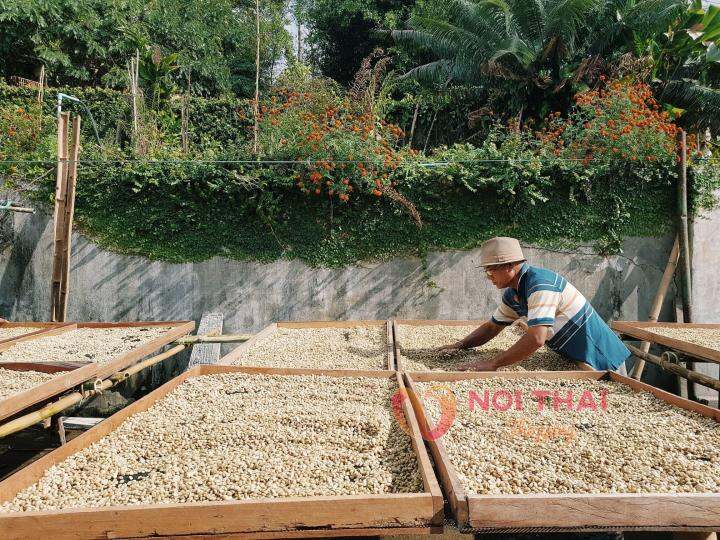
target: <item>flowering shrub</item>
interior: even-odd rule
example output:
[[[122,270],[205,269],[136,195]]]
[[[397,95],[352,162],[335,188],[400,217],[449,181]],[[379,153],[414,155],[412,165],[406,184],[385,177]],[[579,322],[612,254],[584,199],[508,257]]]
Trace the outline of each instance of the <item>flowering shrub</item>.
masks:
[[[400,128],[370,114],[355,110],[352,103],[328,91],[302,92],[280,89],[260,108],[259,139],[263,159],[298,162],[291,179],[299,190],[305,194],[334,198],[342,202],[348,202],[356,192],[366,192],[378,197],[390,192],[398,182],[397,170],[402,161],[411,155],[411,151],[398,148],[398,142],[404,135]]]
[[[0,160],[10,159],[25,153],[34,151],[39,137],[38,126],[38,115],[36,110],[31,111],[31,106],[20,106],[10,105],[0,109]]]
[[[648,84],[614,81],[605,86],[575,95],[575,105],[567,118],[561,118],[559,112],[553,113],[544,127],[535,133],[539,143],[551,145],[556,156],[568,159],[578,159],[587,167],[592,161],[603,162],[628,160],[632,162],[672,162],[677,150],[676,137],[679,130],[652,96],[652,92]]]
[[[231,100],[226,103],[195,98],[190,107],[190,144],[187,153],[180,146],[178,114],[157,123],[162,141],[139,160],[114,110],[123,110],[114,94],[110,106],[100,99],[87,101],[98,118],[103,148],[95,146],[91,122],[85,122],[77,191],[76,224],[95,241],[114,250],[179,262],[221,256],[267,261],[283,257],[297,258],[319,266],[334,266],[398,256],[402,253],[422,254],[435,249],[467,249],[492,235],[510,234],[537,245],[595,242],[601,251],[617,252],[625,237],[660,234],[672,229],[675,208],[676,128],[642,84],[614,80],[578,95],[572,110],[550,116],[536,126],[495,125],[483,142],[458,144],[419,154],[401,145],[402,131],[351,99],[327,81],[289,81],[262,103],[257,156],[252,154],[252,103]],[[54,192],[55,128],[51,99],[46,99],[42,133],[35,136],[34,95],[0,100],[0,153],[3,159],[29,161],[17,170],[0,160],[0,178],[12,186],[35,188],[35,200],[51,201]],[[713,162],[693,155],[688,172],[692,212],[715,205],[713,190],[720,185],[720,169]],[[695,152],[696,142],[689,136],[689,152]]]

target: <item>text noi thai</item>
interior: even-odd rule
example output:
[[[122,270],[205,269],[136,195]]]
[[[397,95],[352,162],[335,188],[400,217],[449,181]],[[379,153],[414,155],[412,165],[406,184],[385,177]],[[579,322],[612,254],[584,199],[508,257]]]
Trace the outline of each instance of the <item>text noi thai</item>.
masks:
[[[529,407],[536,408],[540,412],[551,409],[555,411],[565,410],[578,412],[586,410],[601,412],[607,411],[608,401],[608,392],[603,390],[595,394],[589,390],[585,390],[581,393],[541,390],[534,390],[529,392],[530,400],[536,404]],[[468,405],[471,412],[478,408],[483,411],[506,411],[512,408],[516,410],[525,410],[526,404],[522,399],[526,394],[520,390],[511,391],[502,389],[492,391],[486,389],[479,393],[473,390],[468,392]]]

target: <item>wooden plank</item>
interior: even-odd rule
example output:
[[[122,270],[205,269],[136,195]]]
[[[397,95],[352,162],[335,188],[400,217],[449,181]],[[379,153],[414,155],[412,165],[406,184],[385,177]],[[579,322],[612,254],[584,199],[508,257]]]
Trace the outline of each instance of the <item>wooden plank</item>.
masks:
[[[212,344],[198,344],[193,346],[190,358],[188,365],[188,369],[200,364],[216,364],[220,358],[222,344],[218,343]],[[197,335],[221,335],[223,330],[223,323],[224,317],[222,313],[206,313],[202,315],[197,331]]]
[[[170,323],[154,322],[150,324],[166,326],[176,325],[173,329],[125,354],[120,356],[101,366],[96,362],[83,363],[48,381],[35,387],[8,397],[0,402],[0,420],[10,417],[36,404],[47,400],[81,384],[88,380],[105,378],[135,363],[144,357],[181,336],[190,332],[194,327],[194,322],[175,322]],[[138,327],[149,326],[145,321],[141,323],[73,323],[53,328],[49,328],[46,333],[37,335],[38,339],[52,334],[63,333],[76,328],[89,328]],[[56,365],[61,367],[71,365],[65,362],[32,363],[22,362],[0,362],[1,366],[13,369],[17,368],[9,366],[25,366],[30,365],[40,368],[45,364]]]
[[[623,376],[613,372],[609,372],[608,377],[612,380],[626,385],[637,391],[645,391],[650,393],[662,400],[668,403],[686,410],[698,413],[704,416],[711,417],[720,422],[720,410],[686,399],[643,382],[636,380],[632,378]]]
[[[51,286],[51,310],[50,319],[55,322],[60,321],[60,293],[62,273],[62,255],[64,251],[64,228],[67,182],[68,166],[68,135],[69,113],[60,113],[58,117],[57,140],[57,164],[54,215],[54,229],[53,264]]]
[[[54,511],[0,514],[0,530],[6,540],[18,540],[30,537],[44,537],[56,539],[101,538],[140,538],[191,535],[246,534],[250,533],[287,536],[287,531],[297,531],[299,536],[315,535],[324,536],[353,535],[356,530],[362,537],[373,529],[382,529],[384,536],[394,529],[415,531],[428,529],[439,520],[442,498],[423,446],[418,446],[416,431],[413,441],[428,490],[422,493],[350,496],[264,499],[206,503],[130,506],[74,509]],[[201,365],[185,372],[71,441],[36,461],[0,483],[0,501],[10,500],[21,490],[39,480],[48,468],[100,439],[115,429],[130,416],[149,408],[187,379],[201,374],[234,372],[281,374],[305,374],[314,370],[293,370],[273,368],[253,368],[236,366]],[[315,374],[338,376],[399,378],[394,370],[340,373],[315,370]],[[410,409],[404,408],[408,425],[417,427]]]
[[[281,537],[275,532],[237,533],[238,534],[171,536],[172,540],[275,540],[279,538],[341,538],[350,536],[355,537],[391,537],[402,536],[402,540],[406,540],[406,537],[426,536],[432,534],[438,534],[443,531],[438,527],[420,527],[416,528],[396,527],[394,528],[325,529],[304,530],[296,531],[283,531]]]
[[[442,441],[438,438],[423,436],[429,447],[454,518],[461,528],[468,524],[469,510],[466,492],[459,479],[454,467],[448,457]],[[426,434],[430,431],[427,414],[422,403],[420,395],[411,375],[406,372],[404,378],[409,391],[408,395],[422,434]]]
[[[153,326],[172,326],[172,328],[160,336],[104,364],[97,366],[96,377],[103,379],[136,363],[143,358],[179,338],[192,332],[195,326],[194,321],[180,321],[156,322],[111,323],[77,323],[78,329],[91,328],[129,328]]]
[[[388,370],[396,370],[395,351],[395,336],[393,324],[393,321],[387,320],[389,321],[385,321],[386,332],[386,349],[387,361],[386,365]]]
[[[441,526],[444,520],[444,504],[443,495],[434,473],[433,468],[426,450],[421,431],[411,403],[409,399],[402,399],[402,405],[403,411],[408,427],[412,445],[418,460],[418,464],[422,475],[425,492],[430,493],[433,501],[434,512],[434,516],[431,521],[432,525]],[[399,372],[395,372],[395,376],[398,387],[399,395],[409,395],[402,376]]]
[[[470,379],[497,378],[532,378],[544,380],[553,379],[592,379],[599,380],[606,376],[607,371],[588,370],[590,371],[526,371],[496,372],[458,372],[424,371],[420,372],[412,371],[406,373],[412,376],[412,380],[417,382],[438,381],[443,381],[447,382]]]
[[[396,319],[395,321],[397,325],[421,326],[433,326],[437,325],[448,326],[472,326],[474,325],[479,326],[486,322],[489,319],[471,320],[465,320],[425,319]]]
[[[627,529],[650,530],[716,530],[720,525],[720,493],[640,494],[540,494],[518,495],[478,495],[464,492],[441,441],[429,441],[442,484],[452,505],[454,500],[459,509],[454,511],[460,526],[484,532],[515,531],[535,532],[548,531]],[[543,380],[570,379],[608,379],[628,386],[637,391],[647,391],[668,403],[720,421],[720,411],[679,397],[628,377],[612,372],[588,371],[569,372],[523,372],[477,373],[419,372],[405,374],[408,385],[413,391],[416,381],[437,382],[500,377],[509,379],[530,377]],[[418,396],[413,404],[421,426],[427,417]],[[464,493],[467,503],[467,520],[460,504]]]
[[[305,329],[312,328],[351,328],[362,327],[385,326],[386,346],[386,368],[390,370],[395,370],[394,341],[391,326],[389,321],[381,320],[355,320],[353,321],[302,321],[298,322],[284,321],[270,324],[260,332],[254,335],[251,339],[235,348],[229,353],[220,359],[217,365],[231,365],[257,344],[263,341],[281,328]],[[351,371],[358,372],[363,370],[352,370]]]
[[[61,272],[59,302],[59,320],[65,321],[67,316],[67,306],[69,294],[70,272],[70,263],[72,243],[72,230],[74,215],[76,185],[80,144],[80,133],[81,117],[77,115],[73,118],[72,127],[72,141],[70,147],[68,169],[66,176],[66,190],[63,226],[63,250],[61,254]]]
[[[230,372],[243,372],[251,374],[284,375],[318,375],[334,377],[360,377],[383,378],[394,376],[395,371],[385,370],[357,370],[339,369],[291,368],[259,367],[253,366],[229,366],[217,364],[218,365],[202,365],[197,367],[201,369],[201,374],[225,373]]]
[[[263,341],[278,330],[278,323],[272,323],[256,334],[249,340],[247,342],[243,343],[219,360],[218,365],[230,365],[243,356],[245,352],[257,344]]]
[[[76,325],[72,323],[48,323],[26,322],[5,322],[0,325],[2,327],[20,327],[37,328],[37,330],[13,338],[9,338],[4,340],[0,340],[0,352],[8,349],[18,343],[44,337],[60,334],[76,328]]]
[[[615,321],[611,324],[618,324],[623,326],[627,325],[639,328],[656,327],[679,328],[720,329],[720,323],[695,323],[673,322],[669,322],[665,321],[661,322],[641,321]]]
[[[588,364],[584,362],[576,361],[574,363],[578,370],[583,371],[597,371],[597,370]]]
[[[485,530],[501,530],[529,528],[549,530],[594,530],[612,528],[617,530],[634,529],[658,531],[663,530],[703,529],[715,530],[720,528],[720,494],[589,494],[585,495],[547,494],[529,495],[469,495],[470,527]]]
[[[327,321],[282,321],[277,323],[278,327],[285,328],[296,328],[300,329],[307,328],[344,328],[367,327],[378,326],[386,324],[384,320],[349,320],[339,321],[329,320]]]
[[[0,421],[8,418],[38,403],[45,401],[87,381],[93,378],[96,372],[96,365],[88,364],[81,367],[72,367],[67,364],[61,363],[54,364],[21,362],[17,363],[12,362],[4,363],[0,362],[0,368],[10,369],[22,371],[32,370],[53,373],[65,372],[63,374],[30,389],[11,395],[0,401]]]
[[[124,421],[133,414],[147,410],[154,402],[163,397],[184,381],[188,377],[196,375],[203,366],[199,366],[178,376],[110,417],[105,421],[63,446],[55,450],[29,465],[17,473],[0,482],[0,501],[10,500],[21,490],[31,485],[41,478],[47,469],[53,465],[62,461],[71,455],[97,441],[115,429]],[[0,514],[0,530],[2,530],[2,518],[3,514]]]
[[[87,328],[126,328],[139,327],[162,326],[175,326],[184,325],[191,322],[193,326],[191,330],[194,329],[194,322],[185,320],[171,320],[169,321],[142,321],[120,322],[77,322],[78,327]]]
[[[43,537],[57,540],[94,538],[140,538],[152,536],[254,532],[317,529],[323,530],[382,527],[417,526],[427,525],[427,520],[418,518],[418,514],[427,515],[433,513],[432,500],[425,494],[378,495],[304,498],[300,499],[270,499],[177,505],[146,505],[24,513],[0,514],[0,526],[5,540],[23,540]],[[71,446],[75,439],[65,446]]]
[[[416,326],[479,326],[487,320],[415,320],[401,319],[392,321],[393,330],[395,363],[397,371],[405,371],[402,363],[401,346],[399,336],[399,325]],[[594,371],[594,368],[583,362],[573,361],[578,370],[589,371]]]
[[[720,329],[720,324],[702,323],[691,324],[687,323],[664,323],[629,321],[614,321],[611,325],[612,329],[624,335],[633,337],[641,341],[645,341],[655,343],[684,353],[689,356],[720,364],[720,351],[678,339],[665,336],[646,330],[646,328],[654,326],[673,328],[695,328]]]
[[[392,322],[393,346],[393,352],[394,356],[395,368],[398,371],[404,372],[405,370],[402,361],[400,347],[399,330],[398,326],[400,321],[394,319]]]

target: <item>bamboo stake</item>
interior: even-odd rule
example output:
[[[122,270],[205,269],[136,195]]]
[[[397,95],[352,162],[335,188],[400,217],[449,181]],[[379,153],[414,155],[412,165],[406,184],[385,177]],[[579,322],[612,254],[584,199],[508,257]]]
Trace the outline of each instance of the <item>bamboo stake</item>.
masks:
[[[38,135],[42,129],[43,105],[44,101],[45,71],[45,66],[41,64],[41,69],[39,79],[39,86],[37,100],[39,106],[38,121]]]
[[[418,102],[415,106],[412,121],[408,141],[407,146],[412,149],[412,143],[416,126],[417,119],[419,111],[420,103]]]
[[[217,336],[205,335],[201,335],[183,336],[172,343],[190,345],[202,343],[224,343],[245,342],[249,340],[253,337],[253,334],[242,334],[234,335],[231,334],[227,335],[221,335]]]
[[[0,426],[0,438],[8,436],[49,418],[78,403],[84,399],[101,393],[117,385],[126,379],[144,369],[160,362],[184,350],[187,345],[178,345],[165,352],[145,360],[111,376],[100,383],[93,386],[93,388],[85,392],[73,392],[38,410],[20,417]]]
[[[35,213],[35,212],[34,208],[28,207],[6,206],[0,206],[0,210],[7,211],[23,213]]]
[[[68,133],[69,113],[59,113],[58,118],[57,149],[57,168],[54,219],[54,241],[53,264],[51,291],[51,322],[60,322],[60,293],[62,273],[63,234],[64,228],[68,164]]]
[[[676,235],[660,284],[649,313],[648,321],[653,322],[657,322],[662,305],[668,289],[676,269],[679,255],[679,239]],[[645,361],[640,359],[635,365],[631,376],[640,381],[645,365]],[[650,342],[643,342],[639,348],[645,353],[649,352],[650,346]]]
[[[689,323],[693,322],[691,296],[691,268],[688,223],[687,194],[687,166],[686,159],[687,151],[685,130],[681,130],[679,135],[680,157],[680,166],[678,182],[677,197],[679,220],[679,236],[680,248],[681,276],[683,299],[684,322]]]
[[[682,377],[688,380],[715,390],[720,391],[720,380],[708,376],[688,369],[672,362],[667,361],[663,358],[644,352],[640,349],[631,345],[625,344],[632,354],[646,361],[657,365],[663,369]]]
[[[78,164],[78,160],[80,145],[80,134],[81,120],[80,116],[76,116],[73,120],[72,131],[72,142],[70,154],[69,170],[66,179],[67,183],[66,192],[65,215],[63,236],[64,250],[62,256],[62,270],[60,288],[60,306],[59,313],[61,322],[65,322],[67,315],[67,304],[69,292],[69,285],[70,263],[72,243],[72,227],[74,216],[75,198]]]
[[[41,68],[39,78],[39,86],[37,100],[38,104],[42,105],[44,98],[45,73],[45,66],[41,64]]]
[[[130,82],[130,87],[132,99],[133,129],[134,140],[137,140],[139,126],[138,125],[137,84],[137,67],[139,63],[139,50],[136,49],[137,62],[135,58],[131,58],[128,69]]]
[[[259,87],[260,65],[260,7],[259,0],[256,0],[256,55],[255,62],[256,66],[255,83],[254,114],[254,120],[253,135],[254,139],[253,146],[253,152],[256,156],[259,150],[258,146],[259,116]]]

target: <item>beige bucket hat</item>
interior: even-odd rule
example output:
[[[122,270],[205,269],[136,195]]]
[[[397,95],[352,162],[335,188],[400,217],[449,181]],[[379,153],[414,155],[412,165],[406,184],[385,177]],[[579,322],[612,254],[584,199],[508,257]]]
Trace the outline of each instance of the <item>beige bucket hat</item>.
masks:
[[[525,261],[526,260],[523,254],[522,249],[518,240],[510,237],[496,237],[484,242],[481,246],[481,256],[480,267]]]

